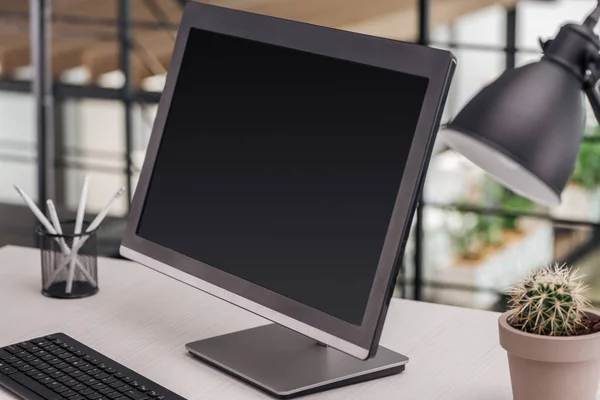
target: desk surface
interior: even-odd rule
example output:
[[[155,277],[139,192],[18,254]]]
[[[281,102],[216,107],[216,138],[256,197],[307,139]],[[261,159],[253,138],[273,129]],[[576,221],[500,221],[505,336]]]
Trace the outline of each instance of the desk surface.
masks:
[[[135,263],[110,259],[99,259],[99,293],[91,298],[76,300],[56,300],[41,296],[40,254],[38,250],[12,246],[0,248],[0,306],[2,321],[0,328],[0,346],[55,332],[63,332],[188,399],[217,399],[221,400],[270,399],[267,395],[187,355],[183,345],[188,342],[264,324],[268,321]],[[477,400],[512,399],[506,355],[498,344],[497,317],[496,313],[394,299],[391,305],[381,340],[382,345],[410,357],[410,361],[402,374],[306,397],[303,399],[367,400],[371,399],[426,400]],[[0,389],[0,400],[14,399],[12,395]]]

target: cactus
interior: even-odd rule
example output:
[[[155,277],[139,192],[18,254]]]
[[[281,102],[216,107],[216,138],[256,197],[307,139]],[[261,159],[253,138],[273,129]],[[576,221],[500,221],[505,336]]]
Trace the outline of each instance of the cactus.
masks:
[[[516,285],[509,291],[510,301],[510,309],[515,311],[509,321],[512,326],[530,333],[549,336],[569,336],[575,334],[578,328],[583,326],[582,322],[586,316],[585,310],[591,303],[582,295],[586,288],[581,281],[582,277],[577,270],[573,270],[563,265],[556,264],[534,272]]]

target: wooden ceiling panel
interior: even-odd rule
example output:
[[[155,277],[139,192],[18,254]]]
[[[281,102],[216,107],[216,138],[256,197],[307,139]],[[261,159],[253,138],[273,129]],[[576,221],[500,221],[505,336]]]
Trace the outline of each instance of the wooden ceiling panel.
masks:
[[[193,0],[205,3],[368,34],[410,41],[415,40],[417,35],[417,0]],[[120,69],[120,49],[118,45],[118,0],[53,0],[53,13],[56,17],[53,23],[52,62],[55,77],[70,68],[82,65],[88,67],[93,83],[102,74]],[[164,73],[168,67],[176,33],[174,29],[167,29],[159,26],[149,27],[148,23],[177,24],[181,18],[182,10],[179,0],[131,0],[133,21],[145,25],[132,27],[132,71],[134,82],[138,85],[145,77]],[[20,67],[30,64],[28,13],[28,0],[0,0],[0,75],[9,76]],[[431,0],[431,27],[449,23],[464,15],[495,4],[513,7],[517,0]],[[87,24],[77,23],[77,16],[83,19]]]

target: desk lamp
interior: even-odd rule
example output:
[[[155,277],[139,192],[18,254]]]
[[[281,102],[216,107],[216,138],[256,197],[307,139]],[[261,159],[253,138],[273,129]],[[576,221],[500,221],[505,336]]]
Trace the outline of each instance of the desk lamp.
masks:
[[[540,42],[543,52],[541,60],[518,68],[505,71],[502,75],[472,98],[448,126],[444,133],[447,144],[514,192],[546,206],[560,205],[560,196],[572,173],[584,132],[585,118],[584,93],[588,98],[596,118],[600,122],[600,97],[596,88],[600,75],[600,39],[593,31],[600,18],[600,3],[582,24],[565,24],[554,39]]]

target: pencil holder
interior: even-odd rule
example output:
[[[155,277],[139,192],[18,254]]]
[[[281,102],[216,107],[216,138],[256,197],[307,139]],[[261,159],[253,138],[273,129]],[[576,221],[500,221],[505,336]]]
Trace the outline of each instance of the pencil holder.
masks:
[[[63,233],[55,235],[50,233],[42,226],[38,226],[36,230],[39,240],[39,245],[41,252],[42,282],[42,294],[49,297],[68,299],[88,297],[98,292],[97,255],[97,239],[95,230],[89,233],[74,234],[75,221],[68,221],[61,224]],[[90,223],[84,222],[82,231],[85,232]]]

